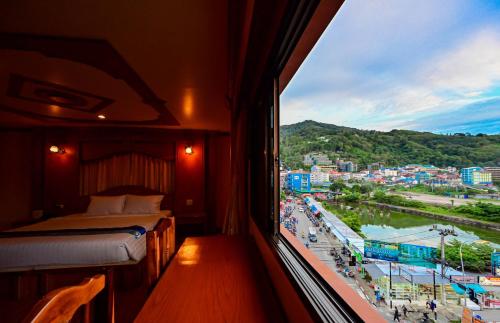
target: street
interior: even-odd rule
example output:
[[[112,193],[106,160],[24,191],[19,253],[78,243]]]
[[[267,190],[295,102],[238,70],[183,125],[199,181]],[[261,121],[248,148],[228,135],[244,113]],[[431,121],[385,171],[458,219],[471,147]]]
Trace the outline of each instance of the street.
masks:
[[[305,245],[308,245],[310,250],[336,274],[342,279],[362,297],[375,306],[375,294],[373,289],[356,271],[356,267],[350,265],[349,269],[355,273],[353,278],[348,277],[338,270],[335,260],[330,254],[331,248],[336,248],[339,254],[342,249],[343,245],[333,234],[329,233],[324,229],[320,232],[319,227],[315,227],[317,233],[317,242],[311,242],[308,238],[309,227],[314,227],[313,224],[306,214],[305,206],[292,203],[286,203],[293,208],[291,216],[297,219],[296,227],[297,231],[296,237]],[[395,306],[397,305],[401,314],[401,322],[420,322],[423,316],[423,312],[430,312],[430,310],[426,309],[425,305],[414,302],[411,304],[407,301],[400,301],[393,302]],[[439,305],[438,310],[438,318],[437,322],[449,322],[450,319],[458,317],[452,312],[458,310],[450,306],[449,310]],[[393,320],[394,309],[390,309],[389,304],[380,303],[376,308],[389,321]],[[404,319],[401,307],[404,303],[408,309],[407,318]],[[349,263],[347,257],[342,256],[346,265]],[[298,211],[301,207],[305,211]]]

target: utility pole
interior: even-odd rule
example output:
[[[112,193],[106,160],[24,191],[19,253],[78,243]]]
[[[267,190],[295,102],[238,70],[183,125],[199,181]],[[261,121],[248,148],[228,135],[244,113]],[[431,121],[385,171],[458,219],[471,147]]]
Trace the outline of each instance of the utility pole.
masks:
[[[436,283],[435,279],[436,277],[436,273],[434,269],[433,271],[433,295],[434,295],[433,299],[436,299],[437,295],[436,297]]]
[[[390,281],[389,292],[390,307],[392,310],[392,263],[390,260],[389,265],[389,279],[390,277],[389,283]]]
[[[445,268],[445,237],[449,235],[457,236],[456,232],[452,229],[440,229],[436,226],[438,225],[433,225],[433,227],[428,231],[437,231],[441,237],[441,291],[441,300],[443,305],[447,304],[446,303],[446,298],[444,285],[444,281],[445,275],[444,276]]]

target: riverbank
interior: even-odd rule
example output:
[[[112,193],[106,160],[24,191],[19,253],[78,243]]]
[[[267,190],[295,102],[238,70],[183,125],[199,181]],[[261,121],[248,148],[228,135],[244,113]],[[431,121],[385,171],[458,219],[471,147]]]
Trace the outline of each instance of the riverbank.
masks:
[[[459,216],[448,215],[425,211],[414,208],[393,205],[380,203],[372,201],[362,201],[360,202],[367,205],[371,205],[400,212],[423,216],[427,217],[440,219],[461,224],[465,224],[493,230],[500,231],[500,223],[496,223],[490,222]]]

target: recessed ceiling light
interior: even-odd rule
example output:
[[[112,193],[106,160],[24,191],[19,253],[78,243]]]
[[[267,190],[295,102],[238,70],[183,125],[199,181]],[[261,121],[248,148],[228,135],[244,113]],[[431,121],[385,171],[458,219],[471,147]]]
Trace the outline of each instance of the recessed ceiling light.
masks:
[[[98,118],[102,120],[106,119],[106,116],[102,114],[98,114],[100,115],[97,115],[97,119]]]

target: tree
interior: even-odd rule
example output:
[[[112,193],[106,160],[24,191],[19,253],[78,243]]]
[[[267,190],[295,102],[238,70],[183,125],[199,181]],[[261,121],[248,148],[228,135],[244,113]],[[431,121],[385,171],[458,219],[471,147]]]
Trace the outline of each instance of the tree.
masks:
[[[488,272],[491,265],[491,253],[493,252],[493,248],[487,244],[480,244],[476,243],[468,244],[464,243],[462,246],[462,256],[465,270],[477,272]],[[460,255],[460,248],[461,242],[456,239],[445,245],[445,250],[446,260],[450,265],[452,267],[456,268],[461,266]],[[440,255],[440,249],[436,254]]]
[[[341,180],[336,180],[329,186],[330,191],[335,192],[339,191],[339,192],[343,190],[347,187],[343,181]]]

